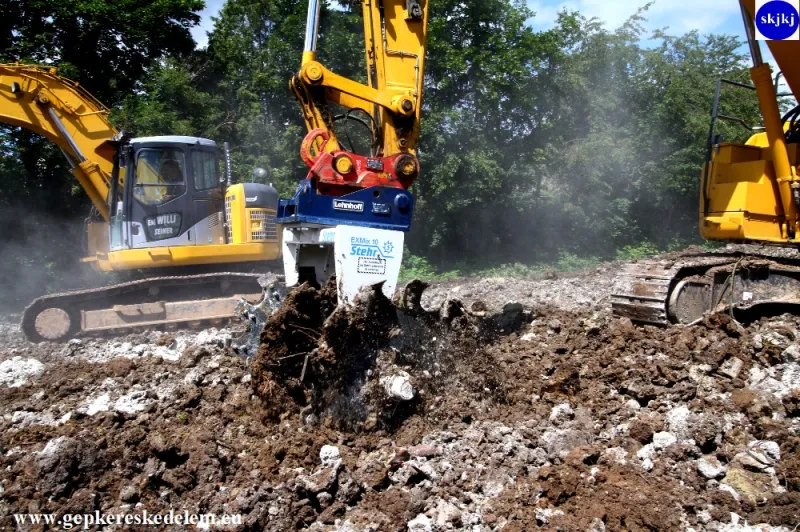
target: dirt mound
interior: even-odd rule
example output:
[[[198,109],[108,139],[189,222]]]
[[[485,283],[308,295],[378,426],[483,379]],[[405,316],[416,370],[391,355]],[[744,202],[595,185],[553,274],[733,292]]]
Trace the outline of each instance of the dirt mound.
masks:
[[[498,314],[468,311],[459,300],[446,300],[437,310],[425,310],[418,304],[426,284],[414,281],[393,304],[384,296],[379,285],[362,290],[353,306],[336,307],[335,284],[320,290],[304,285],[293,291],[278,311],[269,318],[261,337],[261,346],[252,366],[253,389],[267,404],[267,417],[276,418],[299,412],[312,424],[320,420],[329,425],[354,431],[397,428],[410,415],[428,410],[427,398],[434,391],[449,390],[481,395],[486,389],[493,393],[501,389],[480,354],[483,347],[501,335],[513,333],[532,318],[519,304],[508,305]],[[392,383],[407,386],[408,397],[400,398],[391,392]]]
[[[438,310],[422,310],[418,289],[410,303],[391,306],[373,292],[352,310],[340,309],[329,321],[313,323],[317,341],[302,344],[300,353],[310,353],[304,383],[297,380],[305,365],[297,360],[283,373],[273,371],[253,380],[269,390],[285,388],[288,381],[304,390],[283,414],[301,412],[305,426],[322,425],[353,433],[354,445],[369,448],[367,455],[312,473],[327,479],[325,486],[304,480],[300,492],[315,509],[305,524],[346,516],[355,529],[377,522],[377,529],[405,530],[404,522],[415,528],[476,525],[526,531],[532,525],[573,529],[671,529],[731,526],[732,517],[793,527],[791,514],[800,511],[794,448],[797,440],[797,366],[792,360],[799,322],[789,317],[743,326],[724,315],[710,316],[697,327],[642,328],[602,310],[573,312],[545,306],[526,313],[513,303],[497,316],[468,311],[460,301],[449,299]],[[419,390],[413,401],[404,404],[388,399],[379,382],[401,370]],[[316,505],[355,480],[363,490],[359,504]],[[270,344],[272,333],[266,333],[260,358],[273,362],[292,353]],[[271,327],[283,331],[290,316],[276,316]],[[760,445],[776,451],[772,458],[753,450]],[[321,445],[304,450],[320,453]],[[370,335],[370,326],[382,332]]]
[[[483,309],[502,307],[501,299],[485,304],[443,298],[440,307],[422,309],[423,285],[416,285],[391,304],[372,291],[355,308],[335,310],[333,292],[300,287],[269,323],[253,366],[233,352],[234,331],[137,335],[113,340],[85,339],[63,345],[27,343],[17,330],[0,323],[0,406],[0,528],[14,528],[12,513],[166,512],[175,511],[242,515],[240,530],[392,531],[565,529],[570,530],[753,530],[744,524],[768,523],[762,530],[793,530],[800,510],[800,318],[785,315],[741,326],[727,316],[711,316],[695,327],[645,328],[613,317],[603,304],[580,309],[510,304],[493,316]],[[395,398],[407,391],[404,382],[415,390],[410,401]],[[596,276],[573,277],[590,289]]]

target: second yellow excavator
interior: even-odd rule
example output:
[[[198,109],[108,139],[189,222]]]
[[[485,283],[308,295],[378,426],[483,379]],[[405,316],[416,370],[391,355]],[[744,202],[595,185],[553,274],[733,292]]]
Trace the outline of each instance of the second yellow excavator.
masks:
[[[796,101],[800,91],[800,40],[766,40],[781,73],[773,78],[770,66],[763,61],[758,37],[760,29],[776,38],[797,34],[799,15],[795,10],[792,16],[780,16],[792,5],[781,1],[766,1],[757,11],[755,0],[740,0],[740,6],[753,63],[750,70],[753,85],[721,79],[717,85],[700,186],[700,232],[705,239],[737,243],[735,247],[669,260],[651,260],[629,265],[624,278],[628,290],[612,298],[614,312],[640,322],[658,324],[696,322],[708,311],[723,309],[741,316],[756,317],[764,313],[800,310],[800,184],[800,104],[781,116],[778,89],[780,75],[784,77]],[[720,107],[720,92],[724,86],[754,91],[757,95],[764,126],[751,127],[742,119],[724,114]],[[715,132],[718,120],[729,120],[748,128],[754,133],[744,144],[726,142]],[[786,22],[784,29],[774,22]]]

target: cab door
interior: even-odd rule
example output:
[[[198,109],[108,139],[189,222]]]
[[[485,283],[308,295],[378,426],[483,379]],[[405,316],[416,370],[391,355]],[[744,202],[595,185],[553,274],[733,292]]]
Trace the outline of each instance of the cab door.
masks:
[[[129,164],[128,178],[126,182],[128,223],[131,248],[144,248],[193,245],[195,241],[191,229],[195,224],[191,188],[188,178],[190,174],[190,154],[185,145],[165,142],[133,143],[133,155]]]
[[[220,179],[218,155],[216,148],[212,149],[207,146],[199,145],[190,147],[192,177],[191,182],[194,223],[194,245],[218,245],[225,244],[225,233],[223,209],[224,205],[224,193]]]

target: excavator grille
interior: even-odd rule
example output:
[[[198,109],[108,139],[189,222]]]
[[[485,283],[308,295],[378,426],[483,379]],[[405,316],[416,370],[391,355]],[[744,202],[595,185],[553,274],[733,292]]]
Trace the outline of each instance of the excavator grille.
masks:
[[[231,216],[231,204],[235,196],[225,196],[225,214],[226,224],[227,242],[230,243],[233,241],[232,229]]]
[[[275,214],[264,210],[259,210],[251,209],[249,211],[251,231],[251,241],[265,241],[277,239],[277,230],[275,222]]]

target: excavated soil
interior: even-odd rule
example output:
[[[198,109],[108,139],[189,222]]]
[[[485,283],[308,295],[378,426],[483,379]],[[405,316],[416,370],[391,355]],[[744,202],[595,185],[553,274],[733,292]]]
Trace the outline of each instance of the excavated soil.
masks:
[[[13,513],[169,512],[241,513],[244,523],[230,530],[561,530],[794,530],[800,523],[800,318],[786,315],[741,325],[726,315],[709,316],[697,326],[641,327],[610,315],[605,294],[613,291],[613,267],[560,279],[458,281],[432,287],[421,298],[419,285],[406,299],[390,303],[376,291],[365,292],[359,306],[334,311],[332,289],[297,288],[267,324],[258,354],[251,362],[238,356],[230,344],[237,331],[147,333],[113,340],[81,339],[63,345],[26,343],[12,322],[0,324],[0,467],[0,517],[3,529],[15,529]],[[581,304],[567,304],[555,297],[542,305],[524,298],[551,291],[580,294]],[[389,397],[386,384],[399,378],[414,388],[412,399]],[[499,286],[510,296],[480,297]]]

